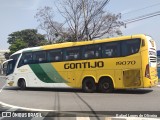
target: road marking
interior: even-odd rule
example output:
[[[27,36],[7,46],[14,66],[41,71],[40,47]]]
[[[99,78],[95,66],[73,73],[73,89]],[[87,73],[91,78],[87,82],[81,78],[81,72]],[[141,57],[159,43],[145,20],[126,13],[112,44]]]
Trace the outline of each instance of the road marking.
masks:
[[[15,111],[19,109],[17,108],[11,108],[7,110],[5,111]]]
[[[90,120],[90,118],[88,117],[76,117],[76,120]]]
[[[6,84],[0,89],[0,93],[1,93],[3,89],[6,85]]]
[[[24,110],[28,111],[26,110],[31,111],[45,111],[52,112],[57,110],[52,110],[40,109],[30,108],[17,106],[8,104],[0,101],[0,104],[3,106],[7,107],[11,107],[10,111],[11,110],[16,109],[20,109]],[[6,82],[5,84],[0,90],[1,93],[3,89],[6,85]]]
[[[20,109],[28,111],[43,111],[52,112],[57,110],[53,110],[39,109],[32,108],[22,107],[16,106],[5,103],[0,101],[0,104],[4,106],[13,108],[14,109]]]

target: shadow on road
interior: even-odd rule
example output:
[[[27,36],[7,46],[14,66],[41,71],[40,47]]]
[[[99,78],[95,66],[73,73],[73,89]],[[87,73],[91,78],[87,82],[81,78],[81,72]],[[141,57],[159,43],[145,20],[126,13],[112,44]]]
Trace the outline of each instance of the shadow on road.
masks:
[[[44,91],[49,92],[77,92],[82,93],[84,92],[80,89],[66,88],[28,88],[24,90],[19,89],[21,88],[15,87],[6,87],[8,88],[4,88],[4,90],[13,90],[26,91],[41,91],[46,92]]]
[[[116,90],[112,93],[119,94],[146,94],[154,91],[152,90],[154,89],[128,89],[124,90]]]
[[[51,92],[69,92],[80,93],[84,93],[84,92],[80,89],[66,88],[28,88],[25,90],[21,90],[17,87],[6,87],[8,88],[4,88],[4,90],[11,90],[26,91],[36,91]],[[101,93],[95,92],[95,93],[102,94],[146,94],[154,91],[155,90],[149,88],[147,89],[131,89],[119,90],[115,90],[111,93]],[[93,93],[85,93],[86,94],[95,94]]]

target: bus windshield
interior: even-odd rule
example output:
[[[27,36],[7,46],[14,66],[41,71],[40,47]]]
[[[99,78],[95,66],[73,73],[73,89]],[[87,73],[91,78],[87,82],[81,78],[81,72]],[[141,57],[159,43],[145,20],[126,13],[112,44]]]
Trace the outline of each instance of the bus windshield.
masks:
[[[6,75],[8,75],[12,73],[13,73],[16,62],[15,64],[15,60],[11,60],[9,61],[8,61],[6,73]]]
[[[17,54],[10,56],[10,59],[5,62],[4,62],[2,66],[3,66],[3,72],[7,75],[8,75],[14,72],[14,69],[18,59],[20,55],[21,54]],[[7,67],[6,68],[6,66],[7,66]]]

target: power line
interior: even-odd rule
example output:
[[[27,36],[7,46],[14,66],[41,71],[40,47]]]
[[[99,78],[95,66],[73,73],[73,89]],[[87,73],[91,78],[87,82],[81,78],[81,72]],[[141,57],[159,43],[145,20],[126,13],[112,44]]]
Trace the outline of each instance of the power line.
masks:
[[[96,11],[92,14],[91,18],[97,15],[97,13],[98,15],[100,11],[101,12],[106,5],[111,1],[109,0],[104,0],[104,4],[103,2],[102,5],[96,10],[98,11]]]
[[[143,10],[149,8],[160,5],[160,3],[158,3],[145,7],[131,11],[129,12],[121,14],[124,15],[135,12]]]
[[[145,15],[139,16],[135,18],[126,20],[123,22],[126,24],[132,23],[138,21],[146,19],[160,15],[160,11],[156,11],[158,12],[150,13]]]
[[[144,17],[146,18],[142,18],[131,21],[124,23],[127,24],[135,22],[149,18],[154,17],[160,15],[160,13],[155,15],[149,16]]]

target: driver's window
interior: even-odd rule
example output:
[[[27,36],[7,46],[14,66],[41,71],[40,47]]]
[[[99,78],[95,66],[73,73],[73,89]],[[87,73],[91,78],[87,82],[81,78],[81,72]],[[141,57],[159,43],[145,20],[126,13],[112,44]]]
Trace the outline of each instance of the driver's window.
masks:
[[[18,65],[18,67],[20,67],[24,65],[32,63],[32,53],[23,53],[23,54]]]

